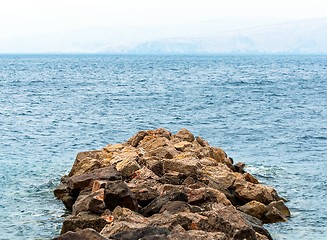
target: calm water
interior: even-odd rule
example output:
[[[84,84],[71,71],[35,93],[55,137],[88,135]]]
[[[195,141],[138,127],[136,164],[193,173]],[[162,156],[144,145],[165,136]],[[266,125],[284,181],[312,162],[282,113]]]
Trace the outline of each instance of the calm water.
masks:
[[[288,199],[293,216],[287,223],[267,225],[275,239],[327,239],[327,211],[325,203],[327,196],[327,56],[149,56],[26,56],[0,56],[0,134],[1,138],[0,157],[0,239],[49,239],[59,233],[65,211],[62,204],[54,198],[52,192],[62,175],[69,171],[78,151],[98,149],[109,143],[125,141],[138,130],[164,127],[174,132],[183,127],[206,139],[213,145],[221,147],[236,161],[245,161],[248,165],[248,170],[253,173],[263,182],[276,187],[280,194]]]

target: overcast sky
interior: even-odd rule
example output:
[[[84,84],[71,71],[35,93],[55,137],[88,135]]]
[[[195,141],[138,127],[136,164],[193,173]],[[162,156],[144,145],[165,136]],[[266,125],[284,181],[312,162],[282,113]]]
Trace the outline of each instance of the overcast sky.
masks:
[[[25,36],[23,35],[42,34],[92,26],[119,26],[142,25],[164,25],[186,23],[225,18],[257,18],[259,22],[261,18],[265,18],[284,19],[291,20],[327,17],[327,0],[221,0],[149,0],[2,0],[0,8],[0,37]]]

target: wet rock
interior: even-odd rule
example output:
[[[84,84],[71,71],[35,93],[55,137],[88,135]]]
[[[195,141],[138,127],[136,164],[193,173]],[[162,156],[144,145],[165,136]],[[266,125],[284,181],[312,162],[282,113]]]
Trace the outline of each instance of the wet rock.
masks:
[[[60,236],[53,239],[54,240],[82,240],[80,239],[87,240],[106,240],[106,238],[93,229],[89,228],[87,228],[76,232],[68,231]]]
[[[134,211],[137,211],[138,207],[136,199],[134,195],[130,190],[126,183],[122,181],[118,180],[120,181],[116,181],[108,182],[108,183],[107,187],[104,192],[104,201],[106,206],[109,210],[113,210],[118,206],[128,208]]]
[[[75,216],[70,215],[64,220],[61,232],[61,234],[63,234],[69,231],[71,231],[75,232],[83,229],[90,228],[94,229],[95,231],[100,232],[102,229],[107,223],[107,221],[99,216],[100,215],[90,213],[88,212],[82,212]]]

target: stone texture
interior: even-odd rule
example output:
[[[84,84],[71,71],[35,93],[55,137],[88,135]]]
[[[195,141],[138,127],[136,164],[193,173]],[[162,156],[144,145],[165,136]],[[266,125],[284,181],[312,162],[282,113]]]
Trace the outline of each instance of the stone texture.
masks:
[[[267,209],[266,205],[263,204],[255,200],[254,200],[250,202],[249,202],[242,206],[238,207],[239,210],[259,219],[262,219],[264,214],[266,213]]]
[[[93,229],[89,228],[87,228],[76,232],[68,231],[60,236],[53,239],[54,240],[82,240],[80,239],[87,240],[106,240],[106,238]]]
[[[126,183],[122,181],[111,181],[113,182],[108,182],[107,188],[105,189],[104,194],[104,202],[106,206],[109,210],[113,210],[118,206],[125,207],[130,209],[134,211],[137,211],[138,207],[137,202],[134,195],[130,190]]]
[[[71,215],[66,218],[63,223],[61,234],[63,234],[69,231],[75,232],[83,229],[90,228],[94,229],[99,233],[102,229],[107,223],[107,221],[98,215],[86,212],[82,212],[77,215],[78,216],[73,216]]]
[[[160,239],[229,240],[245,239],[250,240],[272,240],[269,232],[263,227],[263,223],[271,223],[286,220],[290,213],[284,202],[273,188],[260,184],[258,180],[244,169],[245,163],[235,163],[221,148],[210,146],[208,142],[199,137],[194,138],[193,134],[186,129],[182,129],[174,135],[166,129],[160,128],[154,130],[140,131],[124,143],[110,144],[99,150],[79,153],[68,176],[62,177],[60,186],[53,192],[72,213],[63,223],[61,239]]]

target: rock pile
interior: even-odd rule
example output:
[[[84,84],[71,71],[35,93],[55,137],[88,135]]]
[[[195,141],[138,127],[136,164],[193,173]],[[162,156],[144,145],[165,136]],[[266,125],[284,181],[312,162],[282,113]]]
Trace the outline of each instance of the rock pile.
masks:
[[[159,129],[139,132],[125,143],[109,145],[100,150],[78,153],[74,164],[68,176],[62,177],[61,183],[54,193],[72,213],[64,221],[59,239],[142,239],[146,240],[163,239],[175,240],[182,239],[206,240],[213,239],[221,240],[234,239],[263,240],[272,239],[268,231],[263,227],[263,223],[271,223],[285,220],[291,215],[283,200],[273,188],[260,184],[258,180],[249,173],[244,171],[244,163],[233,163],[233,159],[229,157],[222,149],[210,146],[202,137],[196,137],[185,128],[174,134],[163,128]]]

